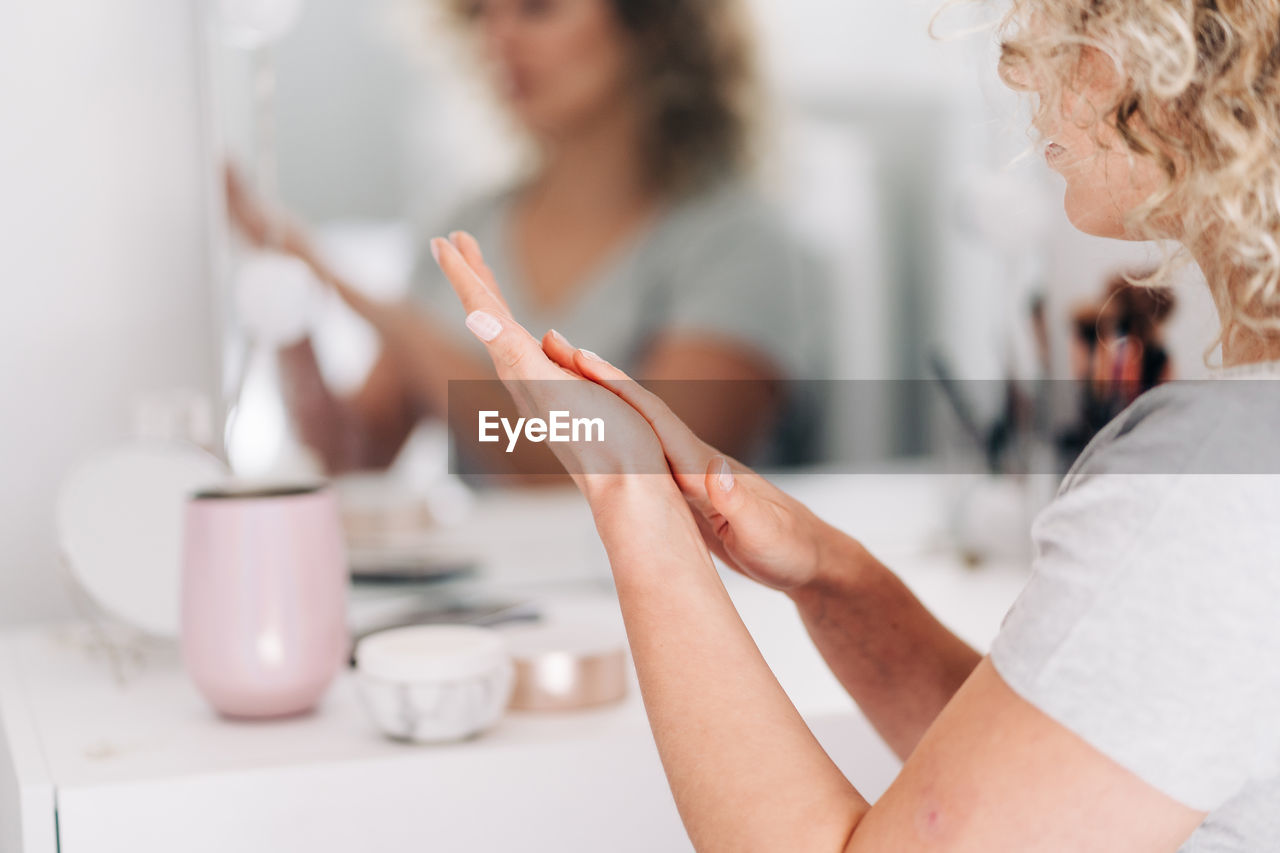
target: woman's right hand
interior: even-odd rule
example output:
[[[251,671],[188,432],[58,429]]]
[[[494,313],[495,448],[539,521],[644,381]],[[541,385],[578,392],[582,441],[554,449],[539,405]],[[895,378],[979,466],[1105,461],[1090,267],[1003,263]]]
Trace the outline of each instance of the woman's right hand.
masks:
[[[586,355],[550,333],[543,340],[543,349],[554,362],[609,389],[639,412],[648,421],[660,441],[674,479],[692,509],[708,546],[734,570],[767,586],[784,591],[794,591],[816,580],[827,549],[844,536],[816,517],[808,508],[744,465],[724,455],[697,437],[662,400],[607,362]]]
[[[373,299],[335,273],[322,259],[301,227],[286,215],[270,211],[246,184],[242,176],[232,163],[228,163],[223,167],[228,214],[237,231],[255,248],[273,250],[293,256],[306,263],[318,280],[335,291],[349,307],[374,327],[383,338],[399,334],[412,338],[420,333],[416,315],[396,303],[384,303]]]

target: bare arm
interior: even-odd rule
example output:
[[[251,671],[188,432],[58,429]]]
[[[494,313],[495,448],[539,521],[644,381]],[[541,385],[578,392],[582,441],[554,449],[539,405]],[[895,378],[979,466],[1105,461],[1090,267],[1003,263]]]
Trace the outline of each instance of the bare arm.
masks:
[[[891,571],[878,561],[856,540],[825,524],[821,526],[818,569],[815,578],[808,584],[788,591],[810,635],[827,664],[895,753],[904,760],[915,748],[923,735],[979,663],[981,656],[942,625]]]
[[[644,415],[661,439],[673,477],[693,509],[707,543],[726,563],[745,575],[787,593],[796,604],[809,633],[831,669],[895,752],[904,758],[978,663],[979,655],[952,634],[927,611],[898,578],[852,538],[822,521],[796,500],[699,438],[664,401],[607,363],[583,359],[549,338],[544,344],[553,359],[571,365],[615,392]],[[731,493],[714,489],[721,464],[732,470],[737,484]]]
[[[696,849],[736,851],[837,851],[870,807],[821,748],[774,677],[742,623],[708,556],[696,526],[674,485],[662,489],[653,476],[632,476],[622,483],[588,496],[614,572],[620,603],[648,717],[677,806]],[[656,552],[649,544],[656,539],[665,545]]]
[[[354,395],[345,398],[334,395],[325,384],[309,339],[280,350],[283,392],[286,404],[299,428],[303,441],[319,455],[329,473],[336,474],[356,470],[385,468],[395,459],[416,421],[417,415],[395,362],[384,354],[379,357],[362,388]]]

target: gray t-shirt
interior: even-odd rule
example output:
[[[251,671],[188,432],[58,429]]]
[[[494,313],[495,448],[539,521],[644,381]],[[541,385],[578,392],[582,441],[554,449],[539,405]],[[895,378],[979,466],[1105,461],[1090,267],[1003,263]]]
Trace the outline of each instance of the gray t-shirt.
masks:
[[[589,348],[625,370],[633,370],[654,338],[663,332],[690,331],[722,335],[760,352],[786,378],[814,378],[823,367],[827,340],[825,290],[811,255],[800,247],[773,206],[743,181],[725,180],[668,206],[650,225],[617,250],[553,310],[538,310],[531,303],[519,270],[510,255],[510,192],[484,197],[466,205],[445,221],[446,230],[464,229],[477,238],[516,318],[537,335],[554,327],[575,344]],[[463,312],[451,288],[428,253],[423,252],[414,275],[414,296],[429,310],[462,329]]]
[[[998,672],[1019,695],[1169,797],[1210,814],[1182,849],[1188,853],[1280,850],[1280,381],[1279,362],[1237,377],[1248,381],[1175,382],[1145,394],[1102,431],[1086,449],[1034,525],[1035,563],[1031,580],[1007,616],[990,655]]]
[[[813,253],[795,238],[776,209],[743,180],[724,180],[668,206],[650,225],[614,253],[553,310],[538,310],[530,301],[519,270],[510,255],[510,192],[486,197],[465,206],[444,222],[444,231],[465,230],[476,236],[516,318],[537,336],[552,328],[634,375],[651,344],[662,334],[680,332],[709,334],[739,343],[765,357],[785,380],[820,379],[829,364],[828,294],[825,276]],[[792,446],[773,448],[781,459],[803,460],[816,438],[818,400],[811,383],[793,383],[778,442]],[[432,314],[443,319],[465,345],[480,347],[464,329],[462,307],[428,252],[422,252],[414,277],[414,297]]]

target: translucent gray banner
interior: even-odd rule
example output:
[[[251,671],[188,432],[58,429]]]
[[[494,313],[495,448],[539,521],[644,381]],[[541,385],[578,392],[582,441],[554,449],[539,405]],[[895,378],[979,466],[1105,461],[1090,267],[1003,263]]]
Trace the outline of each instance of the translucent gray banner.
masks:
[[[564,472],[653,474],[702,473],[707,454],[662,452],[648,424],[624,398],[643,402],[652,393],[721,438],[717,446],[762,470],[798,466],[825,473],[1062,474],[1078,462],[1082,473],[1131,474],[1280,474],[1280,380],[1244,379],[1174,380],[1150,389],[1125,381],[863,380],[813,380],[781,382],[686,380],[620,384],[614,391],[577,379],[516,383],[509,388],[497,381],[456,381],[449,384],[450,470],[464,475],[536,478],[563,476]],[[667,444],[688,443],[684,429],[670,429]]]

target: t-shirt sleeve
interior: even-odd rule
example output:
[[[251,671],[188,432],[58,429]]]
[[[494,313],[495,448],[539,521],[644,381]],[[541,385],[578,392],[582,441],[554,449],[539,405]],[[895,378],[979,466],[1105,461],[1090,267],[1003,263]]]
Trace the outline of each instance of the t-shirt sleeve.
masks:
[[[1210,812],[1251,781],[1280,773],[1280,497],[1280,478],[1273,474],[1188,473],[1155,464],[1146,472],[1105,473],[1109,456],[1131,454],[1149,436],[1167,435],[1154,423],[1115,442],[1079,471],[1034,524],[1035,562],[1031,579],[1006,618],[990,655],[999,674],[1020,696],[1162,792],[1192,808]],[[1187,454],[1202,456],[1233,437],[1219,427]]]
[[[785,378],[811,378],[827,338],[826,284],[816,257],[786,227],[782,217],[767,204],[744,193],[720,197],[685,217],[666,251],[668,293],[660,331],[702,333],[736,341],[766,356]]]

